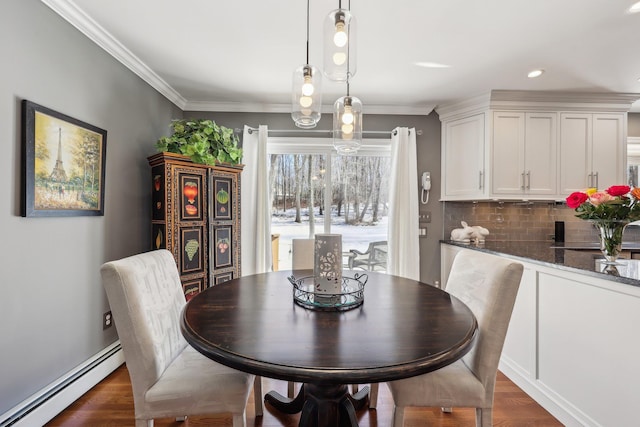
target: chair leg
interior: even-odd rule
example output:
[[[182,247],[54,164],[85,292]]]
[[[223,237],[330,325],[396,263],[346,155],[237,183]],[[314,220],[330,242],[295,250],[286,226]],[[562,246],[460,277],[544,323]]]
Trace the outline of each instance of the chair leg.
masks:
[[[289,381],[287,387],[287,396],[288,398],[293,399],[295,396],[295,383],[291,381]]]
[[[476,408],[476,427],[492,427],[492,408]]]
[[[254,395],[255,417],[263,416],[263,407],[262,384],[262,376],[256,376],[254,380]]]
[[[241,414],[235,413],[233,415],[232,427],[246,427],[246,411],[243,411]]]
[[[376,409],[377,405],[378,395],[379,384],[377,383],[372,383],[371,385],[370,383],[369,402],[369,409]]]
[[[136,419],[135,422],[135,427],[153,427],[154,425],[154,420],[152,419],[148,420],[142,419]]]
[[[399,407],[395,405],[394,404],[393,413],[393,427],[403,427],[404,425],[404,407]]]

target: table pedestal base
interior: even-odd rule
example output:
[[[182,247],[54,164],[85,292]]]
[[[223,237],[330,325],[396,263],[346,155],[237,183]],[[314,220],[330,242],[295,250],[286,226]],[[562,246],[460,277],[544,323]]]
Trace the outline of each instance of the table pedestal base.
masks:
[[[364,407],[367,403],[369,387],[364,387],[353,396],[349,393],[347,385],[329,385],[303,384],[297,396],[292,400],[274,391],[265,394],[265,401],[283,413],[294,414],[302,411],[299,427],[313,426],[318,427],[328,427],[343,426],[358,427],[355,411]]]

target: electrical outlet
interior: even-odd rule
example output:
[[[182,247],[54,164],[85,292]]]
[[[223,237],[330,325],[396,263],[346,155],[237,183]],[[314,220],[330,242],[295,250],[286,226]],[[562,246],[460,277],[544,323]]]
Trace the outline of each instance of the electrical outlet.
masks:
[[[113,324],[113,317],[111,311],[110,311],[103,313],[103,330],[110,328]]]

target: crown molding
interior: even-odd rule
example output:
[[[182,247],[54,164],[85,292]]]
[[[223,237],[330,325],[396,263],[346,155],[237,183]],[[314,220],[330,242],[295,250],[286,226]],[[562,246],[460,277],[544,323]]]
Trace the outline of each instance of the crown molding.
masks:
[[[242,112],[265,113],[291,113],[291,104],[270,104],[242,102],[220,102],[198,101],[187,101],[183,109],[185,111],[196,111],[219,112]]]
[[[265,113],[291,113],[291,104],[268,104],[237,102],[218,102],[196,101],[187,101],[183,110],[188,111],[227,112],[242,112]],[[409,106],[371,105],[365,104],[363,107],[363,114],[398,115],[429,115],[434,109],[435,105],[430,105],[413,107]],[[324,115],[333,113],[333,105],[328,105],[324,104],[321,111]]]
[[[436,111],[439,116],[441,121],[451,120],[483,112],[490,108],[490,99],[491,93],[489,92],[471,98],[451,103],[443,104],[436,107]]]
[[[640,93],[590,92],[548,91],[524,91],[492,90],[492,91],[464,100],[440,106],[436,108],[442,122],[492,110],[529,111],[587,111],[628,112],[636,101],[640,100]]]
[[[526,91],[492,90],[490,100],[490,108],[495,109],[503,108],[514,110],[524,110],[534,108],[539,111],[556,111],[560,110],[577,111],[597,111],[628,112],[631,108],[633,103],[640,100],[640,93],[593,92],[551,91]]]
[[[83,11],[71,0],[40,0],[46,5],[86,36],[104,50],[141,78],[160,93],[177,106],[183,110],[188,101],[136,56],[117,40],[94,20]]]

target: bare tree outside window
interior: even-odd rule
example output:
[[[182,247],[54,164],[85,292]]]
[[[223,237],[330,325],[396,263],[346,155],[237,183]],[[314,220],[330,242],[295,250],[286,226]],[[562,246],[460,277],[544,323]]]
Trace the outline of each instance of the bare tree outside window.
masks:
[[[388,179],[390,172],[390,158],[383,156],[343,156],[320,154],[272,154],[270,158],[270,178],[272,197],[272,233],[280,235],[279,263],[280,269],[286,269],[290,264],[290,241],[294,238],[311,238],[317,233],[337,233],[343,235],[343,250],[347,252],[351,249],[365,251],[371,242],[387,240],[388,186]],[[330,215],[331,230],[325,228],[325,215]],[[331,170],[331,175],[327,175],[327,170]]]

